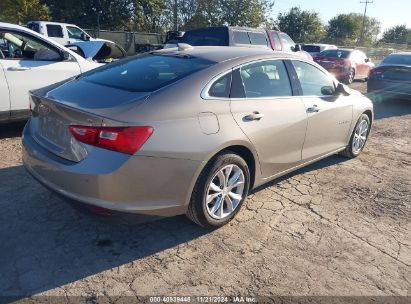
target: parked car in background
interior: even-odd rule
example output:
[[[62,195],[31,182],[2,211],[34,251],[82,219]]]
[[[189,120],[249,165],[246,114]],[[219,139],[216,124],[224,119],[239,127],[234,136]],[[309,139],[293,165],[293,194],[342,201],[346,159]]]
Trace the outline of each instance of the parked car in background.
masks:
[[[85,41],[75,42],[65,46],[72,50],[86,59],[100,63],[108,63],[126,57],[127,55],[126,51],[120,46],[115,43],[107,41],[96,40],[94,41]]]
[[[285,33],[277,31],[253,28],[226,26],[220,27],[211,27],[203,28],[187,31],[181,39],[181,43],[186,43],[195,46],[230,46],[253,47],[258,47],[271,49],[277,51],[295,53],[303,58],[312,59],[308,53],[301,51],[292,39]]]
[[[355,79],[360,79],[367,80],[370,70],[375,66],[367,56],[361,51],[353,49],[336,49],[334,50],[326,50],[321,52],[318,56],[314,57],[314,61],[321,65],[338,79],[342,81],[347,84],[351,84]]]
[[[302,49],[307,52],[313,57],[315,57],[319,55],[321,51],[327,50],[338,49],[338,47],[334,45],[328,44],[322,44],[314,43],[312,44],[304,44],[302,45]]]
[[[163,47],[164,49],[177,47],[179,45],[177,45],[181,40],[185,32],[181,31],[169,31],[166,33],[166,37],[164,47]]]
[[[29,115],[29,90],[37,89],[63,80],[94,68],[100,66],[100,64],[88,61],[77,54],[44,36],[24,27],[12,24],[0,22],[0,123],[6,123],[13,121],[26,119]]]
[[[45,36],[53,40],[62,45],[72,44],[72,43],[84,41],[102,41],[114,43],[113,41],[97,38],[93,38],[85,31],[79,27],[73,24],[62,23],[46,21],[29,21],[27,25],[28,28]]]
[[[222,47],[191,47],[185,44],[183,48],[157,51],[128,58],[84,74],[77,78],[32,92],[33,113],[23,132],[23,163],[27,170],[45,186],[71,201],[77,206],[86,206],[90,209],[108,215],[131,213],[158,218],[186,213],[191,220],[205,227],[218,227],[227,223],[238,213],[250,190],[291,171],[338,152],[352,158],[360,154],[368,138],[373,118],[373,106],[368,98],[336,81],[328,72],[313,62],[292,54],[272,51],[266,48]]]
[[[411,52],[403,52],[401,53],[394,53],[389,55],[382,60],[379,65],[370,71],[367,86],[367,91],[373,99],[382,100],[389,98],[396,97],[411,99]]]

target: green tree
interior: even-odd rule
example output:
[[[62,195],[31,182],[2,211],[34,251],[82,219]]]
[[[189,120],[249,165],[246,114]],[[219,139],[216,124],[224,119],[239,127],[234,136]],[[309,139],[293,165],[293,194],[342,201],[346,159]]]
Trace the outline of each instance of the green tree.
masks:
[[[46,4],[42,4],[37,0],[0,0],[0,20],[15,23],[21,24],[25,24],[31,20],[50,20],[49,9]]]
[[[404,44],[409,43],[411,42],[411,29],[409,29],[404,25],[399,25],[392,27],[384,31],[381,41],[381,42],[390,43]]]
[[[219,0],[219,4],[217,7],[217,11],[218,17],[217,19],[219,24],[223,24],[235,26],[239,26],[258,27],[262,25],[266,20],[266,14],[272,7],[274,3],[270,0]]]
[[[73,23],[85,28],[96,28],[99,24],[101,29],[122,30],[129,22],[133,13],[133,4],[132,0],[84,0],[80,1],[74,0],[42,0],[50,9],[53,21]]]
[[[166,25],[167,19],[166,8],[167,8],[165,0],[135,0],[133,4],[134,9],[132,18],[133,20],[133,27],[135,30],[144,31],[155,32],[162,31]]]
[[[337,44],[342,45],[354,45],[360,43],[361,33],[363,21],[363,15],[355,13],[348,14],[341,14],[336,16],[329,21],[327,29],[327,41]],[[366,45],[376,41],[377,37],[380,32],[380,22],[374,18],[366,17],[364,25],[363,44]]]
[[[320,42],[325,35],[325,30],[318,13],[304,10],[302,10],[298,7],[293,7],[286,13],[280,13],[275,24],[281,31],[285,32],[292,37],[295,41],[300,42]]]

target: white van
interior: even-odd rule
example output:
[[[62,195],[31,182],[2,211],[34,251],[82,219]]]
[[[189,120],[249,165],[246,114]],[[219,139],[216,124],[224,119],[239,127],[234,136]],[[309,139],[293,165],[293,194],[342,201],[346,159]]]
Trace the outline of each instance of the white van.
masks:
[[[41,34],[61,44],[62,45],[66,45],[81,41],[108,41],[103,39],[94,39],[86,32],[84,30],[73,24],[61,23],[45,21],[29,21],[27,25],[28,28]]]

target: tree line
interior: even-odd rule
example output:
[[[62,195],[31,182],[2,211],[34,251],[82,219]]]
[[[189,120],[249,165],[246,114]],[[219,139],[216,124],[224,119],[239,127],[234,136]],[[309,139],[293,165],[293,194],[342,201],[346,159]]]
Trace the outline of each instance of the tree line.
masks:
[[[318,13],[294,7],[287,12],[280,13],[274,18],[270,17],[276,0],[81,0],[0,0],[0,20],[23,24],[30,20],[50,20],[61,22],[74,23],[84,28],[115,30],[127,30],[151,32],[163,32],[173,29],[175,25],[181,30],[187,30],[200,27],[224,25],[275,28],[288,33],[296,42],[318,42],[333,43],[339,45],[370,45],[379,42],[405,44],[411,44],[411,30],[404,25],[398,25],[384,31],[382,38],[378,39],[381,29],[380,21],[367,16],[364,21],[362,14],[354,13],[336,15],[324,25]]]

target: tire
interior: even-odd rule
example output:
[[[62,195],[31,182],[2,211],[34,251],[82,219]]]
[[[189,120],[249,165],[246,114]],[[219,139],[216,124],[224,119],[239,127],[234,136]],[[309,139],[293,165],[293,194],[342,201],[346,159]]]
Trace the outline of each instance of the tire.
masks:
[[[350,74],[345,78],[343,82],[348,85],[353,83],[353,82],[355,78],[355,70],[353,67],[350,71]]]
[[[343,155],[349,158],[354,158],[358,156],[362,151],[365,146],[366,142],[367,142],[370,131],[371,123],[369,118],[367,114],[362,114],[356,124],[350,139],[349,143],[345,149],[340,153]],[[367,128],[364,132],[364,129],[361,130],[361,124],[365,125],[365,121],[367,125]],[[358,146],[356,146],[355,142],[361,144]],[[358,139],[358,134],[360,134],[360,139]]]
[[[213,158],[205,167],[199,177],[194,188],[186,214],[189,219],[201,226],[207,228],[218,228],[230,222],[240,210],[242,205],[247,197],[250,183],[250,175],[248,166],[244,159],[230,151],[223,154],[220,154]],[[224,174],[225,182],[227,174],[232,182],[232,186],[221,186],[225,183],[221,179],[221,174]],[[230,188],[238,182],[238,186]],[[243,193],[238,197],[237,193]],[[222,190],[219,186],[225,187]],[[231,202],[232,209],[229,208]],[[234,197],[239,198],[241,199],[234,199]]]

